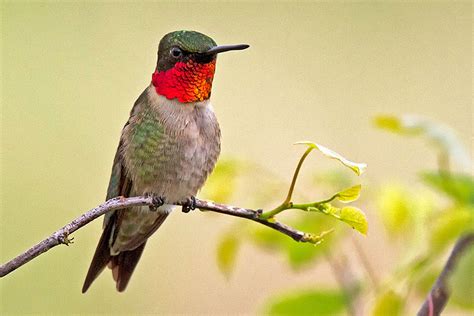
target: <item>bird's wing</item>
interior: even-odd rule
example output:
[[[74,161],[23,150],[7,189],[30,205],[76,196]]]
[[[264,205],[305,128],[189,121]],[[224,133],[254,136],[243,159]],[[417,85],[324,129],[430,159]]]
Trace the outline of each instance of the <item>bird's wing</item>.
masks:
[[[120,222],[119,219],[119,211],[112,211],[105,215],[102,234],[98,244],[88,271],[82,290],[84,294],[91,284],[103,270],[111,260],[110,243],[113,240]],[[130,178],[126,176],[125,166],[122,161],[121,154],[121,143],[120,143],[115,156],[112,172],[107,193],[107,200],[114,197],[119,196],[127,197],[129,194],[132,186],[132,182]]]
[[[104,219],[103,232],[98,244],[84,283],[82,290],[83,294],[87,290],[92,283],[108,264],[112,269],[113,275],[118,292],[124,290],[143,251],[147,238],[160,226],[168,214],[159,214],[149,232],[146,236],[141,236],[140,240],[134,240],[136,247],[131,247],[132,249],[128,251],[123,251],[116,255],[112,256],[110,249],[115,240],[125,214],[131,210],[124,208],[123,210],[113,211],[106,214]],[[123,142],[121,139],[114,160],[106,198],[107,200],[118,196],[129,197],[133,186],[132,180],[128,175],[122,156],[122,150]],[[136,101],[132,109],[129,121],[125,124],[124,129],[126,128],[133,116],[137,114],[139,107],[146,101],[146,89]]]

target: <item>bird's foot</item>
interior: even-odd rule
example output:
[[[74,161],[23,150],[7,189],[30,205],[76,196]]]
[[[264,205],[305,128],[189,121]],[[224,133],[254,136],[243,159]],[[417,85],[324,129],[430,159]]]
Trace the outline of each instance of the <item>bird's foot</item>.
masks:
[[[182,212],[187,213],[190,211],[195,209],[196,207],[196,199],[194,196],[190,196],[192,197],[187,198],[185,202],[182,205]]]
[[[64,231],[62,235],[58,236],[58,240],[59,242],[68,246],[73,243],[74,243],[74,237],[69,237],[69,233],[68,231]]]
[[[153,212],[157,210],[157,209],[165,203],[165,198],[161,196],[159,196],[153,193],[145,193],[144,196],[153,198],[152,199],[152,205],[149,205],[149,210]]]

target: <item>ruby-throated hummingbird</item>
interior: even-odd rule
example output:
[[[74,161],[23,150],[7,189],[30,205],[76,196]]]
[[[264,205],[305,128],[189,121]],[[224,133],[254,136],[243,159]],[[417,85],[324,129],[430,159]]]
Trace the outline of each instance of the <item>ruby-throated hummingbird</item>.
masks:
[[[173,206],[165,203],[191,201],[214,167],[220,151],[220,129],[212,107],[209,101],[216,62],[217,53],[248,48],[246,44],[217,46],[214,40],[203,34],[193,31],[177,31],[164,35],[159,44],[157,65],[150,84],[139,97],[132,108],[130,116],[122,131],[120,141],[114,161],[106,199],[121,196],[126,197],[151,194],[159,206],[154,212],[147,206],[109,212],[104,219],[104,228],[85,280],[82,290],[83,294],[95,279],[107,265],[111,268],[118,292],[124,290],[143,251],[147,240],[160,226],[172,210]]]

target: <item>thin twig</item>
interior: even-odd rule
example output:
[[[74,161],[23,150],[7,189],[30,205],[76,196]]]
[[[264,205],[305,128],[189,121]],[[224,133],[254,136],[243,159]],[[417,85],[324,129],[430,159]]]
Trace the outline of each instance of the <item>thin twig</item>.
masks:
[[[290,187],[286,198],[284,202],[285,203],[290,203],[296,182],[296,180],[298,177],[299,172],[303,163],[306,158],[310,153],[313,149],[313,147],[309,147],[302,156],[299,161],[294,173]]]
[[[310,146],[305,152],[300,159],[296,168],[294,172],[287,196],[283,202],[279,206],[274,209],[264,213],[260,215],[260,219],[267,220],[272,219],[278,214],[285,210],[293,208],[293,202],[291,202],[292,197],[293,193],[299,173],[303,163],[306,158],[314,148]]]
[[[69,245],[72,239],[67,238],[69,235],[99,217],[110,211],[129,208],[135,206],[142,206],[146,205],[153,206],[153,201],[152,197],[139,196],[127,198],[119,197],[111,199],[91,210],[85,213],[49,236],[23,253],[6,263],[0,266],[0,277],[3,277],[41,254],[58,245],[62,244]],[[263,211],[242,208],[196,199],[195,206],[202,211],[211,211],[228,215],[249,219],[276,230],[292,238],[296,241],[313,243],[317,242],[317,236],[299,231],[282,223],[272,220],[266,220],[259,217]],[[178,202],[172,204],[181,206],[187,202]]]
[[[431,316],[440,315],[446,304],[449,298],[451,291],[448,284],[448,280],[451,274],[452,274],[459,259],[474,242],[474,233],[470,233],[460,237],[457,241],[441,273],[438,277],[436,281],[422,306],[417,315],[420,316]]]

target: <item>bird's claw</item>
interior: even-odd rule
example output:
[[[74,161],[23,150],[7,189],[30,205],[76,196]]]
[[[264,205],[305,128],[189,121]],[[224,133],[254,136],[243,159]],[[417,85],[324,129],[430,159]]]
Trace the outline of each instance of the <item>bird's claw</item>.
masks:
[[[74,237],[69,237],[69,232],[67,231],[65,231],[62,235],[58,237],[59,242],[68,246],[73,243],[74,243]]]
[[[149,210],[153,212],[155,211],[161,206],[165,203],[165,198],[161,196],[156,195],[152,193],[146,193],[145,196],[153,198],[152,199],[152,205],[149,205]]]
[[[187,213],[190,211],[195,209],[196,207],[196,198],[193,196],[192,196],[188,198],[187,197],[186,202],[185,201],[182,205],[182,212]]]

